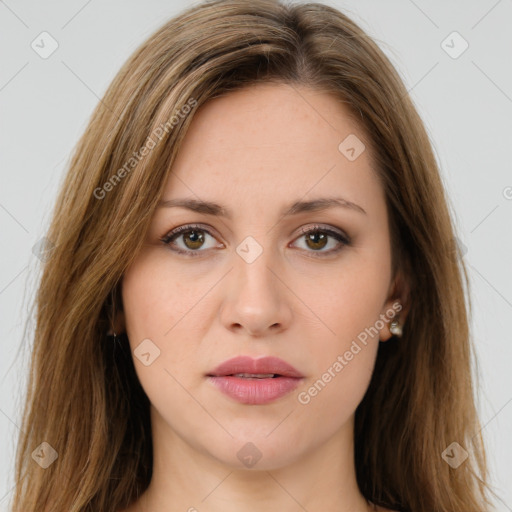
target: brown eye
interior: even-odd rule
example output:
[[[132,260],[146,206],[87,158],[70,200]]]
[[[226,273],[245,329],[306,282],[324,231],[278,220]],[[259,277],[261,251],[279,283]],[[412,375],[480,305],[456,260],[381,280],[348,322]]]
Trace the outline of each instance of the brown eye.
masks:
[[[184,243],[189,249],[199,249],[203,244],[205,239],[204,235],[201,231],[197,230],[191,230],[182,234]]]
[[[329,236],[324,233],[316,231],[315,232],[311,232],[305,235],[306,243],[311,249],[317,250],[322,249],[327,245]]]
[[[350,245],[350,239],[341,233],[332,229],[326,228],[319,226],[315,226],[311,228],[306,228],[301,230],[302,235],[297,240],[305,239],[305,248],[304,250],[310,253],[319,253],[313,256],[320,256],[332,254],[338,252],[345,246]],[[332,239],[331,250],[322,250],[328,246]]]
[[[209,231],[199,226],[189,226],[181,226],[175,229],[161,239],[162,242],[170,247],[174,251],[184,254],[193,255],[193,256],[198,255],[215,246],[213,245],[207,246],[208,237],[215,240]]]
[[[193,256],[198,256],[210,249],[215,247],[215,245],[208,246],[208,237],[215,241],[215,237],[206,229],[197,225],[181,226],[173,230],[160,240],[172,250],[178,253]],[[345,245],[350,245],[350,239],[342,233],[329,228],[324,228],[320,226],[316,226],[301,230],[302,235],[297,240],[304,239],[305,243],[303,250],[316,257],[325,256],[336,253],[342,249]],[[330,243],[332,247],[330,249],[324,250]],[[225,246],[220,244],[221,248]]]

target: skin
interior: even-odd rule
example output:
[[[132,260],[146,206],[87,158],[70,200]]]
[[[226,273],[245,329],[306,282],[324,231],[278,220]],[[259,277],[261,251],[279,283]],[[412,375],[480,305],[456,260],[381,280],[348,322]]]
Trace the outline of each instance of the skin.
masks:
[[[134,356],[137,375],[150,400],[154,456],[153,478],[147,492],[125,512],[202,511],[214,512],[307,511],[359,512],[385,509],[371,507],[357,489],[353,456],[353,416],[367,389],[372,374],[379,342],[390,339],[389,320],[364,346],[308,404],[299,403],[298,394],[309,389],[365,329],[375,325],[401,299],[400,322],[406,320],[404,285],[392,279],[390,238],[384,192],[372,169],[368,147],[355,161],[349,161],[337,146],[351,133],[364,141],[364,135],[345,106],[331,95],[308,88],[278,84],[253,86],[210,101],[196,112],[161,199],[189,198],[214,201],[234,211],[232,220],[179,207],[156,209],[144,246],[122,279],[123,316],[118,321],[118,331],[127,330],[132,352],[147,338],[161,351],[148,367]],[[305,376],[298,389],[267,405],[242,405],[217,390],[204,376],[222,362],[236,355],[276,356],[290,363]],[[280,211],[293,202],[336,195],[358,204],[366,213],[338,207],[281,218]],[[174,247],[202,253],[195,257],[179,254],[160,240],[175,227],[201,223],[204,245],[182,235],[174,240]],[[313,228],[317,223],[349,235],[351,243],[332,253],[341,243],[331,236],[325,246],[300,233],[300,228]],[[235,251],[247,235],[255,238],[264,252],[250,264]],[[263,456],[253,467],[245,467],[236,453],[250,441]]]

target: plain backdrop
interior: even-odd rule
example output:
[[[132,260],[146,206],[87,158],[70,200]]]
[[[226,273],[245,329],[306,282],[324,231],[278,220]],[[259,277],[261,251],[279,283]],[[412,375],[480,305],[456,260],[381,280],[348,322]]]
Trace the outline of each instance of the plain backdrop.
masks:
[[[377,41],[403,78],[430,134],[450,199],[459,240],[470,272],[473,307],[472,327],[478,356],[479,398],[478,402],[492,473],[492,483],[501,498],[496,510],[512,512],[512,344],[510,322],[512,318],[512,247],[510,226],[512,219],[512,171],[510,152],[512,145],[512,0],[451,1],[401,0],[340,0],[327,2],[352,17]],[[93,110],[122,64],[143,40],[168,19],[193,2],[162,0],[76,0],[30,1],[0,0],[0,160],[1,185],[0,192],[1,259],[0,272],[0,334],[2,353],[0,360],[0,510],[7,510],[14,483],[14,455],[19,429],[23,390],[28,368],[28,344],[21,337],[34,293],[39,261],[31,250],[44,235],[60,181],[64,176],[70,155]],[[59,47],[45,59],[33,48],[43,36],[49,51],[53,39]]]

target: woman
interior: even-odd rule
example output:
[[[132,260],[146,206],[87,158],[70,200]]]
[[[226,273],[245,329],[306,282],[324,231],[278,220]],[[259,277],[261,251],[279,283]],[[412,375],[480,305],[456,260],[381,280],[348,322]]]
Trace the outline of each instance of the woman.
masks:
[[[123,66],[96,110],[74,154],[47,237],[54,248],[46,262],[37,298],[37,327],[23,432],[18,449],[15,511],[225,511],[296,510],[458,512],[489,510],[486,461],[473,395],[465,268],[457,250],[449,209],[428,136],[396,71],[374,42],[340,11],[318,3],[296,5],[264,0],[250,1],[211,1],[188,9],[153,34]]]

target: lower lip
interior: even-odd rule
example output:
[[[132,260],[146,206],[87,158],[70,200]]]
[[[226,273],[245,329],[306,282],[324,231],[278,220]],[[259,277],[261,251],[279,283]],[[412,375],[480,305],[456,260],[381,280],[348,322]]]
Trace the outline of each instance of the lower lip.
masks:
[[[302,378],[282,377],[259,379],[253,379],[230,376],[208,376],[209,380],[221,391],[238,402],[245,404],[259,405],[269,403],[288,394],[296,388]]]

